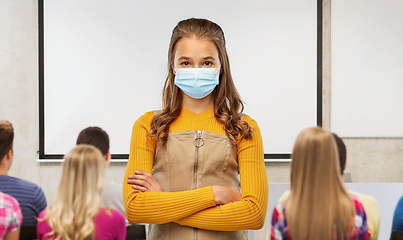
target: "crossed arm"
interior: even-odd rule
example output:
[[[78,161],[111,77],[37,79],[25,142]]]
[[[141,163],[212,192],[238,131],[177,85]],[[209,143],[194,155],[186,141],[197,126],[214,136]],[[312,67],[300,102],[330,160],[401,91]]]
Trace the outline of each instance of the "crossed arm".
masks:
[[[244,140],[238,146],[238,154],[242,194],[242,198],[231,189],[219,186],[211,186],[198,189],[180,192],[162,192],[156,184],[150,183],[144,178],[152,179],[148,176],[152,171],[155,146],[146,140],[145,136],[148,131],[152,116],[151,114],[146,114],[135,123],[133,128],[129,161],[126,170],[123,185],[123,197],[127,217],[130,222],[139,222],[157,224],[176,222],[182,225],[212,230],[231,231],[249,229],[258,229],[263,226],[267,208],[268,190],[267,178],[263,158],[263,150],[260,133],[256,123],[248,117],[249,123],[253,129],[255,137],[251,140]],[[140,181],[144,182],[130,182],[135,183],[135,187],[128,183],[129,175],[134,175],[139,177],[131,177],[131,181]]]

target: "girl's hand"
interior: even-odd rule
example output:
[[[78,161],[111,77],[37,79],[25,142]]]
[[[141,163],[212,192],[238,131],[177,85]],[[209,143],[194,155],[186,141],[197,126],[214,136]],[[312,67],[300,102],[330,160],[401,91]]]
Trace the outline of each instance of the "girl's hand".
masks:
[[[232,202],[240,201],[242,197],[242,194],[234,189],[221,186],[212,186],[212,188],[215,199],[217,205],[221,205],[226,204]]]
[[[163,192],[163,190],[153,176],[153,175],[144,171],[135,171],[135,175],[129,175],[128,178],[127,183],[132,184],[132,188],[143,192]]]

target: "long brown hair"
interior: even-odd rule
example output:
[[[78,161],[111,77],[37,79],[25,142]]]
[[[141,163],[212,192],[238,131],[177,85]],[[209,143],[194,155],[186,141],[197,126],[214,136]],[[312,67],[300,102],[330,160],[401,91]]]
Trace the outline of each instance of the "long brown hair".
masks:
[[[180,115],[182,104],[182,93],[178,87],[174,84],[175,75],[173,71],[174,67],[174,61],[177,42],[184,37],[189,38],[193,37],[206,39],[212,41],[216,46],[221,64],[221,71],[219,83],[211,94],[214,102],[214,114],[217,120],[224,125],[227,136],[236,147],[238,139],[244,138],[247,139],[252,139],[252,130],[248,123],[242,121],[241,117],[244,107],[243,103],[232,79],[227,51],[226,50],[224,33],[220,26],[206,19],[201,19],[191,18],[189,19],[180,21],[173,30],[170,42],[168,54],[168,75],[164,85],[162,97],[162,104],[163,108],[162,112],[154,116],[148,136],[152,137],[158,144],[165,145],[168,139],[169,125]]]
[[[320,240],[333,239],[334,227],[337,228],[338,239],[345,239],[345,237],[350,236],[355,212],[354,205],[343,183],[340,173],[337,146],[331,133],[320,128],[310,128],[303,131],[298,137],[294,146],[292,155],[291,172],[291,194],[288,200],[284,204],[288,204],[286,214],[290,235],[293,240]]]

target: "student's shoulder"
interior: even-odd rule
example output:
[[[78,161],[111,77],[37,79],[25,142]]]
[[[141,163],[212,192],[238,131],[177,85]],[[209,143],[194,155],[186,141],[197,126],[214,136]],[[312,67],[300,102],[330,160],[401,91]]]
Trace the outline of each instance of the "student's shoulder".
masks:
[[[111,208],[101,208],[96,218],[100,219],[103,222],[107,221],[111,223],[114,223],[118,225],[121,224],[126,225],[125,217],[123,214],[116,210]]]
[[[8,194],[1,192],[0,193],[0,208],[9,208],[13,210],[15,210],[19,208],[20,207],[18,201],[12,196]]]
[[[30,189],[30,191],[31,193],[33,188],[35,192],[38,191],[42,191],[42,189],[36,184],[22,179],[10,176],[8,176],[8,182],[13,185],[15,189]]]
[[[241,119],[247,123],[253,128],[258,127],[258,125],[256,121],[251,117],[247,114],[242,114],[241,117]]]
[[[349,194],[352,196],[354,196],[359,199],[359,200],[364,206],[378,207],[378,204],[375,198],[369,195],[366,195],[361,193],[353,192],[355,191],[348,190]]]
[[[365,214],[365,210],[363,205],[359,197],[355,196],[357,195],[350,194],[350,196],[354,204],[356,211],[356,215],[361,216]]]
[[[49,208],[46,208],[40,212],[38,216],[38,219],[43,219],[46,215],[47,209]]]
[[[291,191],[289,190],[285,192],[284,192],[278,201],[281,203],[285,202],[290,197]]]
[[[120,217],[124,218],[124,216],[117,210],[107,207],[101,207],[97,215],[98,216],[102,218],[106,216],[108,216],[110,218],[120,218]]]
[[[155,111],[150,111],[145,113],[136,120],[135,125],[138,124],[143,124],[150,125],[152,120],[154,116],[160,112],[162,111],[160,110],[153,110]]]

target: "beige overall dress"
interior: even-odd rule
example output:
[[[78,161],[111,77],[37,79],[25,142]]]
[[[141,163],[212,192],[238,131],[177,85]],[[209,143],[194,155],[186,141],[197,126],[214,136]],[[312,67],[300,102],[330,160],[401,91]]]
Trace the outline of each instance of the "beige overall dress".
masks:
[[[228,137],[220,134],[197,130],[184,131],[169,133],[168,140],[165,147],[160,147],[156,149],[154,163],[153,176],[165,192],[175,192],[195,189],[214,185],[218,185],[240,190],[239,170],[236,153]],[[184,226],[172,222],[164,224],[150,224],[147,240],[247,240],[246,231],[215,231],[200,229]]]

